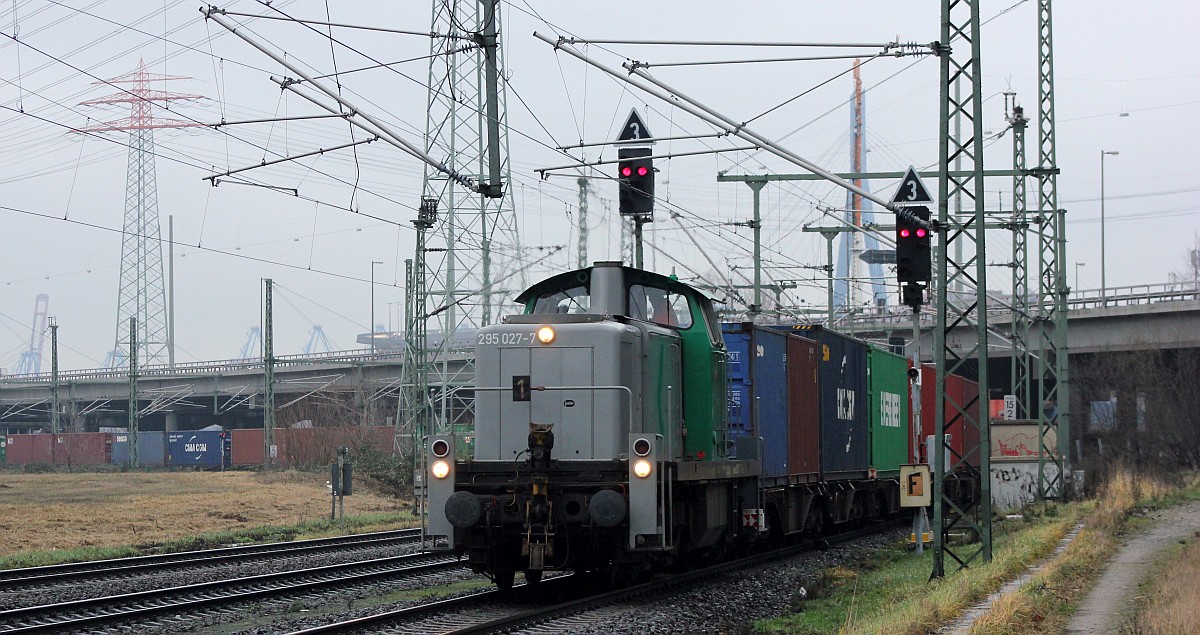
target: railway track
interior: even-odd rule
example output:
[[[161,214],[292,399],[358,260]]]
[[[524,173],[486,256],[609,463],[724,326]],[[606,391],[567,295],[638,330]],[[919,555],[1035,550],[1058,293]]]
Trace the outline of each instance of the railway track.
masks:
[[[420,529],[407,529],[301,541],[272,543],[155,555],[62,564],[0,571],[0,592],[76,584],[81,581],[99,578],[126,578],[172,570],[302,556],[321,553],[364,551],[400,544],[415,543],[420,538]]]
[[[385,558],[182,586],[0,611],[0,633],[101,632],[108,630],[127,630],[132,623],[145,628],[172,622],[201,619],[214,615],[238,612],[241,604],[247,602],[289,602],[334,592],[344,593],[375,584],[439,574],[464,567],[460,561],[448,556],[419,554]]]
[[[893,522],[831,537],[815,540],[733,561],[661,578],[631,587],[597,594],[587,590],[596,588],[583,576],[571,575],[545,580],[534,586],[515,587],[511,595],[494,590],[297,631],[290,635],[323,635],[357,633],[454,633],[459,635],[501,633],[559,633],[576,631],[583,626],[600,623],[609,607],[624,603],[665,597],[722,575],[762,566],[876,533],[891,527]],[[548,605],[545,599],[554,597],[568,598]]]

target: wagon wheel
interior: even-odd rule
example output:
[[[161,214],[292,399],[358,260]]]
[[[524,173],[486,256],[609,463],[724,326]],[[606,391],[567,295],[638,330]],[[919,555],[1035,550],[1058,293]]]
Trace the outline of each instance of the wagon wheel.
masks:
[[[515,571],[510,569],[493,571],[492,575],[493,579],[496,584],[499,591],[503,592],[507,592],[512,590],[514,583],[515,575]]]

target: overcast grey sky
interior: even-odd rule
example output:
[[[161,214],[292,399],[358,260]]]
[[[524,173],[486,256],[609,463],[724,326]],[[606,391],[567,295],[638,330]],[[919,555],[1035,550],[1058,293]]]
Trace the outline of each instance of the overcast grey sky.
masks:
[[[269,78],[289,73],[200,14],[196,3],[179,0],[18,0],[0,7],[0,118],[5,149],[0,166],[0,367],[12,368],[28,343],[35,297],[46,292],[59,325],[63,368],[97,367],[114,343],[127,155],[125,134],[84,136],[69,130],[129,116],[127,108],[79,106],[115,90],[92,82],[132,72],[141,57],[152,72],[191,77],[154,87],[206,96],[155,114],[206,123],[315,114],[314,106],[281,92]],[[338,349],[355,348],[355,335],[368,329],[371,263],[376,260],[376,322],[396,328],[402,321],[404,259],[412,257],[414,208],[421,193],[422,164],[380,142],[251,172],[255,180],[301,194],[227,184],[213,188],[204,176],[349,142],[346,123],[324,120],[156,131],[158,198],[164,238],[174,215],[177,348],[179,361],[234,358],[259,318],[262,277],[276,280],[276,352],[300,353],[314,324],[320,324]],[[1194,42],[1200,10],[1193,2],[1059,1],[1054,8],[1060,205],[1068,210],[1068,263],[1084,289],[1100,286],[1100,151],[1120,151],[1105,158],[1108,286],[1166,282],[1169,272],[1180,271],[1200,229],[1199,68]],[[839,3],[669,1],[552,2],[523,0],[503,3],[513,192],[521,233],[527,246],[571,245],[530,273],[535,277],[575,266],[575,179],[539,179],[534,170],[570,162],[554,145],[611,140],[630,109],[637,107],[658,137],[710,133],[712,128],[532,38],[532,31],[592,38],[823,42],[930,42],[939,38],[939,3],[853,0]],[[831,170],[849,169],[849,59],[828,61],[651,68],[655,76],[741,122],[800,96],[754,122],[752,128]],[[659,218],[650,233],[649,265],[665,273],[716,275],[705,254],[724,272],[750,269],[750,233],[726,223],[750,218],[750,188],[716,183],[715,174],[799,171],[764,153],[722,153],[659,162]],[[424,128],[429,37],[335,29],[332,47],[327,32],[285,22],[238,18],[254,37],[319,75],[408,59],[390,67],[340,75],[342,94],[420,146]],[[935,58],[874,59],[861,68],[867,107],[868,169],[886,171],[937,164],[938,66]],[[987,168],[1012,166],[1002,93],[1014,90],[1030,116],[1036,115],[1036,1],[983,3],[983,58]],[[824,240],[799,230],[804,223],[827,223],[817,206],[842,207],[846,195],[831,184],[809,182],[764,188],[764,236],[769,279],[805,279],[791,299],[823,305],[824,281],[798,266],[824,264]],[[431,2],[274,1],[272,7],[301,18],[347,23],[428,32]],[[654,63],[794,56],[798,49],[592,45],[587,54],[612,67],[629,58]],[[600,180],[591,207],[589,257],[618,258],[615,183]],[[988,180],[988,208],[1009,209],[1011,181]],[[1000,231],[988,235],[989,262],[1008,262],[1012,238]],[[655,151],[688,152],[735,143],[709,140],[660,144]],[[270,14],[258,1],[221,3],[235,12]],[[988,288],[1008,292],[1009,269],[994,268]],[[591,148],[586,158],[613,157],[612,148]],[[872,183],[872,188],[889,198],[896,183]],[[1036,126],[1030,124],[1030,161],[1036,156]]]

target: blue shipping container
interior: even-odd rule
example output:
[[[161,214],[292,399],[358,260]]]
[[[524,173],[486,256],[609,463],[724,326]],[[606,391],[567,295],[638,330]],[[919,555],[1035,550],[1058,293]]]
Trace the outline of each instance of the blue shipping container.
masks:
[[[174,466],[217,467],[221,467],[227,464],[230,456],[227,450],[228,435],[224,431],[210,430],[198,430],[167,433],[168,464]]]
[[[739,436],[756,436],[762,439],[761,454],[764,478],[785,478],[788,474],[788,432],[789,428],[786,362],[787,356],[787,334],[755,326],[750,323],[721,325],[729,357],[731,443]]]
[[[159,431],[137,432],[138,438],[138,461],[141,466],[151,466],[160,467],[166,465],[166,433]],[[129,460],[129,433],[114,433],[112,447],[112,463],[116,465],[127,464]]]
[[[739,438],[751,436],[753,432],[753,423],[750,405],[752,404],[750,366],[751,335],[743,331],[743,324],[723,323],[722,334],[727,348],[727,373],[729,385],[728,394],[729,429],[727,437],[729,448],[730,458],[736,458],[736,446]]]
[[[815,325],[788,327],[801,335],[817,341],[820,389],[821,449],[821,468],[824,479],[858,478],[867,476],[870,465],[868,425],[867,360],[867,343]]]

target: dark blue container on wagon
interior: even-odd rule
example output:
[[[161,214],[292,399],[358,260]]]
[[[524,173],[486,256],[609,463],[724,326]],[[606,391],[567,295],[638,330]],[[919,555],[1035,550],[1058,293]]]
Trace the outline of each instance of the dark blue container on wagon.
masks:
[[[787,337],[785,333],[756,326],[750,323],[726,323],[721,326],[729,358],[728,368],[731,454],[739,437],[758,437],[762,439],[761,452],[763,476],[767,478],[785,478],[788,474],[788,434]]]
[[[825,480],[867,477],[870,466],[870,452],[868,430],[867,356],[868,345],[864,342],[829,330],[817,325],[798,325],[785,328],[817,342],[820,390],[819,404],[821,427],[821,470]]]
[[[138,462],[141,466],[166,466],[166,433],[159,431],[146,431],[137,433]],[[111,462],[116,465],[128,464],[130,447],[129,440],[132,435],[128,433],[113,433]]]
[[[230,456],[228,435],[224,431],[214,430],[198,430],[194,431],[172,432],[167,434],[168,465],[175,466],[208,467],[222,467],[228,464]]]

